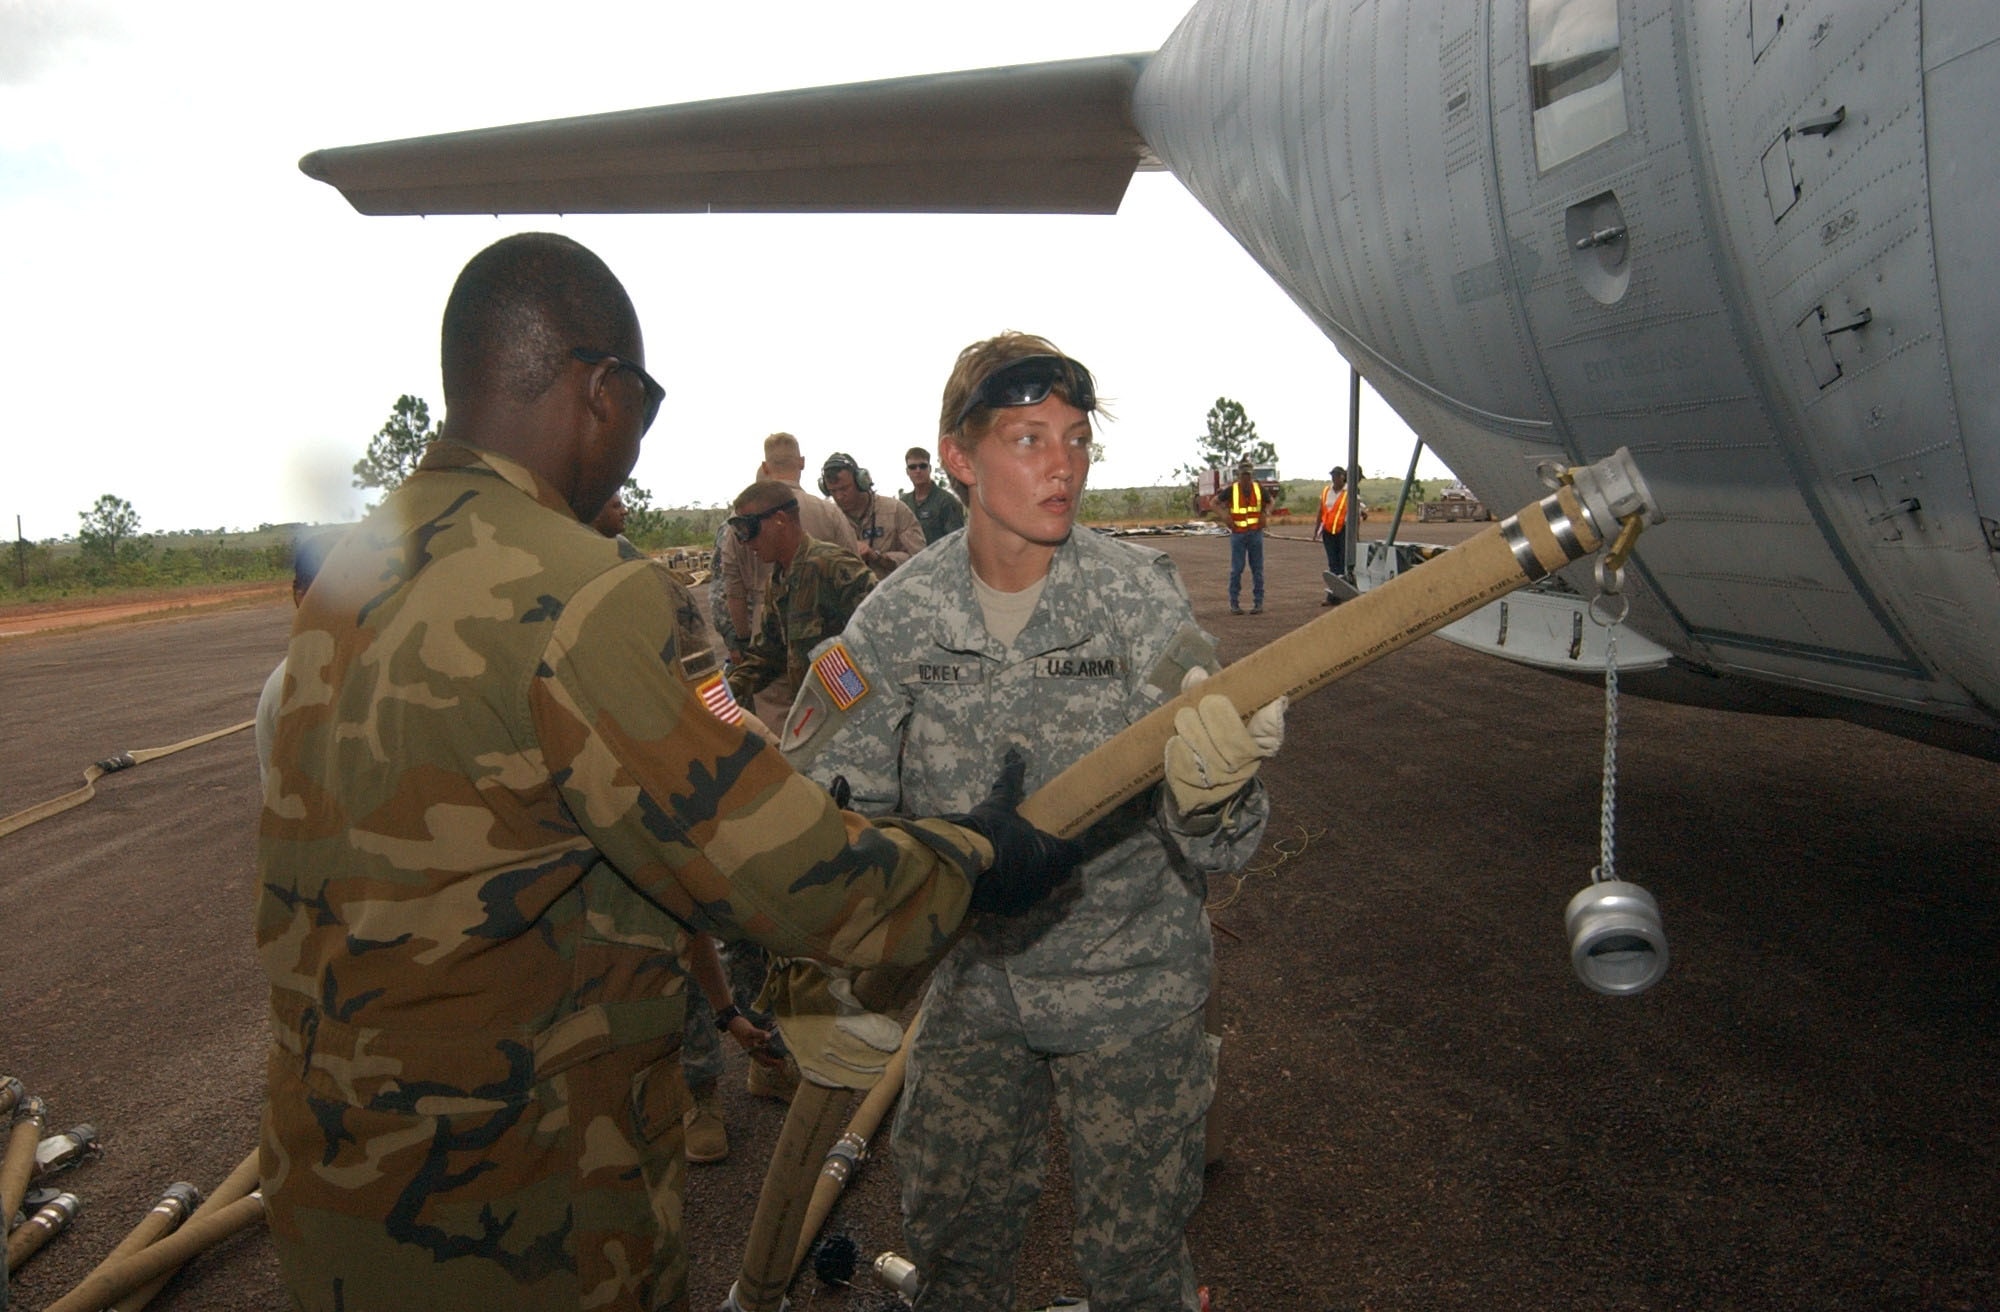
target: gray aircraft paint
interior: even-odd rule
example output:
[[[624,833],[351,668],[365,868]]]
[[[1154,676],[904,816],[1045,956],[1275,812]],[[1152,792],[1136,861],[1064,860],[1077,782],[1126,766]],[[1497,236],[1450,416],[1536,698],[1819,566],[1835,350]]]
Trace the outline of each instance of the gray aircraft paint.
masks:
[[[1736,675],[1806,703],[1908,732],[1952,728],[1951,746],[2000,754],[2000,373],[1987,361],[2000,337],[2000,291],[1984,231],[2000,200],[1988,112],[2000,101],[2000,7],[1989,0],[1409,0],[1405,3],[1206,0],[1155,53],[745,98],[314,153],[301,164],[369,212],[523,212],[699,208],[1100,212],[1115,208],[1133,168],[1170,168],[1396,409],[1489,505],[1522,505],[1540,495],[1536,466],[1632,450],[1668,518],[1641,540],[1630,585],[1632,627],[1696,674]]]

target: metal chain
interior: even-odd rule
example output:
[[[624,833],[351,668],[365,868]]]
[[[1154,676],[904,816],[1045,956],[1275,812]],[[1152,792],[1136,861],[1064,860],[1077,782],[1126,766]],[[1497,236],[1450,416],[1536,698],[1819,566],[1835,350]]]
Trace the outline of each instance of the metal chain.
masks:
[[[1595,573],[1601,591],[1589,606],[1590,617],[1607,630],[1605,670],[1605,725],[1600,816],[1600,864],[1590,872],[1594,883],[1615,880],[1616,756],[1618,724],[1617,631],[1629,608],[1629,600],[1622,595],[1623,566],[1609,566],[1600,558]]]
[[[1605,728],[1602,781],[1600,863],[1592,873],[1593,881],[1607,881],[1615,879],[1616,749],[1618,726],[1616,647],[1617,624],[1607,626],[1605,685]]]

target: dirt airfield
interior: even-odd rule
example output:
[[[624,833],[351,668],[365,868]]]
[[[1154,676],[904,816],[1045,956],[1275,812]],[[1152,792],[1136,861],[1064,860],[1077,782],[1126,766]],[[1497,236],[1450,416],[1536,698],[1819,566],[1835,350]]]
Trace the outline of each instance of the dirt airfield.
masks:
[[[1997,1308],[2000,1293],[2000,766],[1839,724],[1623,703],[1617,868],[1660,900],[1674,960],[1666,982],[1640,998],[1601,998],[1570,975],[1561,912],[1597,860],[1602,691],[1472,655],[1431,637],[1327,689],[1291,712],[1286,750],[1266,771],[1277,814],[1260,868],[1212,888],[1226,1029],[1222,1097],[1225,1154],[1190,1233],[1197,1267],[1219,1311],[1353,1309]],[[88,1121],[102,1133],[104,1155],[60,1178],[86,1200],[82,1217],[16,1274],[14,1309],[43,1308],[80,1278],[177,1178],[212,1188],[256,1142],[266,995],[250,937],[256,773],[248,730],[102,780],[95,800],[0,841],[0,1068],[49,1100],[52,1130]],[[70,790],[87,764],[119,750],[161,746],[250,719],[261,682],[282,651],[291,608],[279,604],[0,642],[0,817]],[[782,1107],[744,1097],[739,1076],[729,1093],[733,1156],[689,1173],[695,1308],[715,1308],[733,1275]],[[1319,615],[1320,549],[1302,536],[1271,541],[1266,614],[1227,615],[1225,539],[1154,539],[1179,562],[1201,618],[1231,659]],[[152,1307],[263,1310],[283,1305],[268,1239],[253,1231],[196,1260]],[[1081,1290],[1066,1253],[1066,1181],[1057,1176],[1035,1218],[1021,1289],[1031,1306]],[[830,1223],[869,1255],[899,1245],[887,1152],[867,1165]],[[824,1288],[808,1273],[792,1291],[795,1308],[884,1307],[865,1279],[853,1292]]]

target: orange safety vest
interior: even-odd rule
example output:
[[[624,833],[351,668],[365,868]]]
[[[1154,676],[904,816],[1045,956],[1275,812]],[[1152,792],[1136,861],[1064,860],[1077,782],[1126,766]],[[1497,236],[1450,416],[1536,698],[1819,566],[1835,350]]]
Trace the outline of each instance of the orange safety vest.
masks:
[[[1332,484],[1323,486],[1320,501],[1320,524],[1324,534],[1333,535],[1341,532],[1347,520],[1349,501],[1349,489],[1344,487],[1329,505],[1329,495],[1332,491]]]
[[[1262,527],[1263,492],[1260,485],[1253,482],[1251,486],[1251,499],[1246,506],[1242,498],[1243,489],[1240,482],[1233,482],[1230,486],[1230,525],[1233,532],[1244,532]]]

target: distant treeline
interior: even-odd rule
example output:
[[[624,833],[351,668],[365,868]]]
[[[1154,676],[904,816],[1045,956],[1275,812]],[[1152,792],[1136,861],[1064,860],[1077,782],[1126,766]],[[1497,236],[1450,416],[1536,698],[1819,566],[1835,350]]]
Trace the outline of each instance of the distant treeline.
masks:
[[[115,552],[91,552],[71,540],[15,541],[0,549],[0,602],[46,600],[109,591],[290,578],[294,536],[299,526],[268,526],[256,532],[175,533],[139,535],[118,542]]]
[[[0,560],[0,603],[43,600],[110,591],[289,578],[298,535],[338,531],[343,526],[266,525],[250,532],[226,530],[139,534],[118,541],[111,550],[87,550],[74,539],[8,543]],[[1175,486],[1087,490],[1079,516],[1085,523],[1176,522],[1193,516],[1191,487]],[[729,512],[725,507],[659,508],[644,503],[629,515],[626,534],[636,545],[651,551],[710,546]],[[1284,504],[1292,508],[1296,521],[1309,524],[1321,484],[1315,480],[1286,481]],[[1386,514],[1400,486],[1400,479],[1365,479],[1361,488],[1373,511]],[[1411,502],[1424,500],[1426,489],[1421,482],[1412,489]]]

